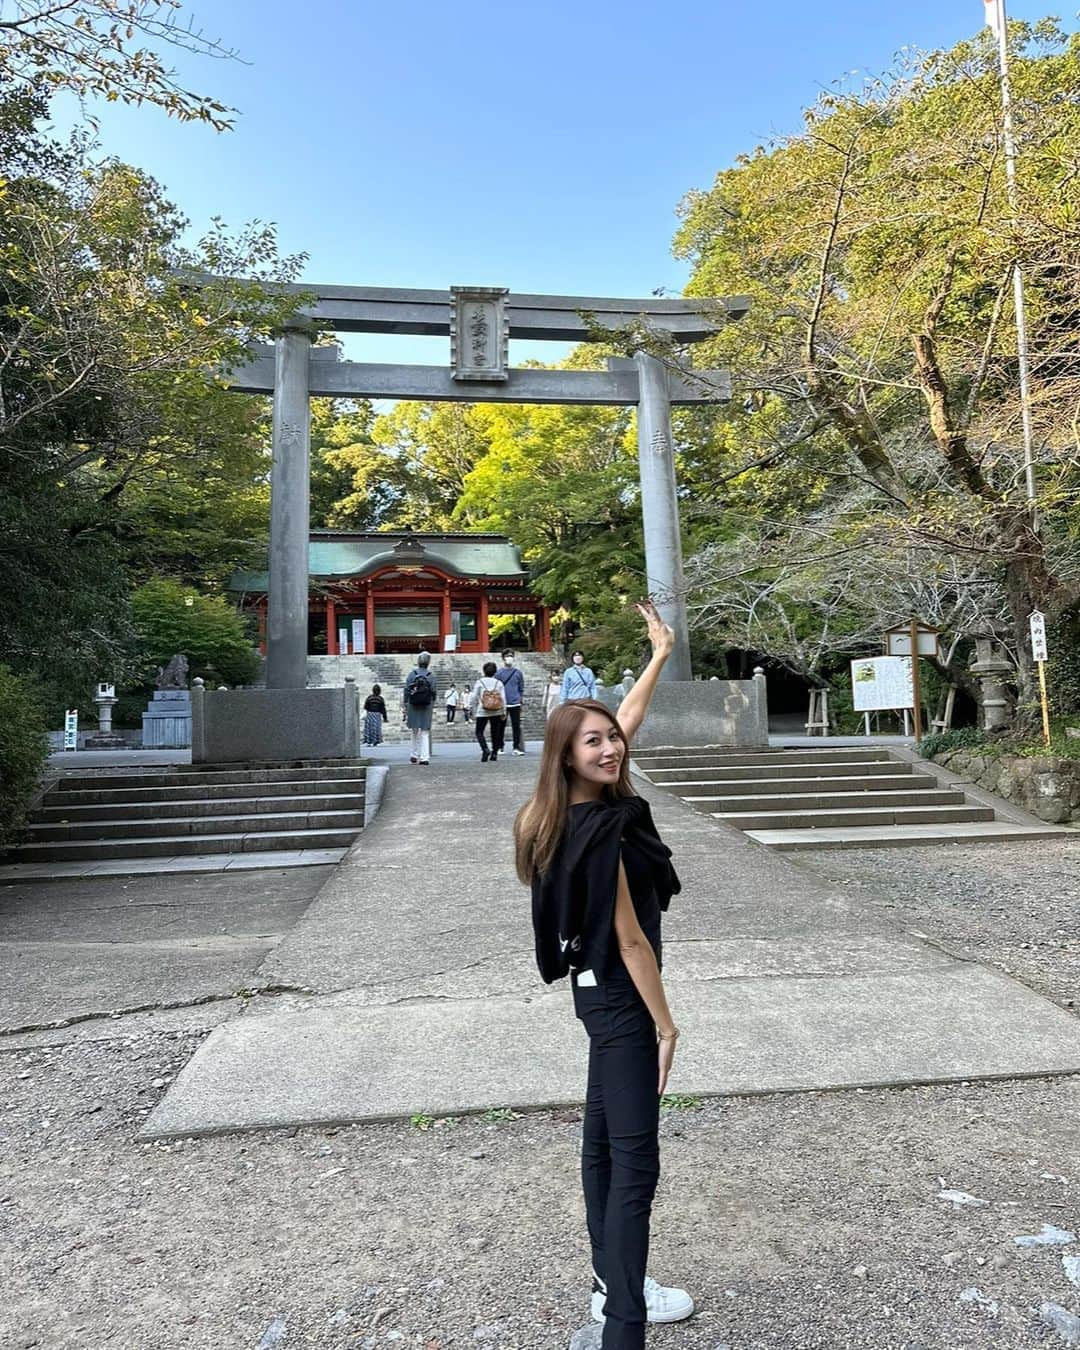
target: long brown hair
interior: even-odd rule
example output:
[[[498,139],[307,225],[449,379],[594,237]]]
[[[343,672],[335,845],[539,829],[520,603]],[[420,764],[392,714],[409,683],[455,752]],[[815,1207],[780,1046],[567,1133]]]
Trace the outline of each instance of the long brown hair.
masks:
[[[558,845],[566,822],[573,771],[569,762],[573,741],[587,713],[601,713],[616,729],[625,746],[618,779],[603,788],[603,797],[608,800],[636,795],[629,774],[630,748],[622,729],[613,713],[601,702],[587,699],[568,702],[553,709],[548,719],[537,782],[532,795],[519,811],[514,822],[515,856],[517,875],[524,885],[530,884],[535,874],[547,871]]]

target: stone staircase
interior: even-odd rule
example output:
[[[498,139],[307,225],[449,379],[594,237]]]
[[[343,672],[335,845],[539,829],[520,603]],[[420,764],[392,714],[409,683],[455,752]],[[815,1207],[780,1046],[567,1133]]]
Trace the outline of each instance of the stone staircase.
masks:
[[[364,656],[313,656],[308,658],[308,687],[339,687],[348,676],[355,679],[360,690],[362,704],[374,683],[380,684],[390,718],[384,725],[384,741],[395,744],[404,738],[400,713],[401,692],[408,675],[415,665],[414,653]],[[451,685],[470,692],[486,660],[502,665],[500,653],[482,654],[441,653],[432,655],[431,669],[436,679],[437,691],[433,723],[433,741],[459,743],[471,741],[475,734],[474,723],[465,723],[460,708],[453,723],[447,724],[442,696]],[[515,652],[515,662],[524,676],[523,734],[526,740],[543,740],[545,725],[543,698],[552,669],[561,674],[564,664],[556,653]]]
[[[746,752],[695,748],[634,751],[634,764],[649,779],[697,809],[740,830],[759,843],[779,851],[831,847],[876,847],[1031,838],[1060,834],[1060,827],[1050,826],[981,791],[976,793],[925,761],[909,759],[897,751],[872,747],[799,748]]]
[[[277,766],[185,765],[153,771],[69,776],[51,783],[32,812],[21,843],[7,853],[0,874],[9,881],[13,875],[44,876],[137,872],[219,870],[234,866],[257,867],[312,865],[339,861],[364,825],[366,766],[355,761],[309,762]]]

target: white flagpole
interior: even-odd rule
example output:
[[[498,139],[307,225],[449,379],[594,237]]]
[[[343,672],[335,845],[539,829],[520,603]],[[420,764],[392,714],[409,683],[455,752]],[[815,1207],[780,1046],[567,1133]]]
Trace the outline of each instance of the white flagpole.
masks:
[[[1014,261],[1013,270],[1014,303],[1016,319],[1019,375],[1023,432],[1026,493],[1033,527],[1037,532],[1039,525],[1036,504],[1036,488],[1034,470],[1026,312],[1023,277],[1019,261]],[[1015,164],[1016,154],[1011,105],[1005,0],[986,0],[987,21],[997,36],[998,44],[1003,120],[1003,143],[1008,203],[1015,227],[1019,215]]]

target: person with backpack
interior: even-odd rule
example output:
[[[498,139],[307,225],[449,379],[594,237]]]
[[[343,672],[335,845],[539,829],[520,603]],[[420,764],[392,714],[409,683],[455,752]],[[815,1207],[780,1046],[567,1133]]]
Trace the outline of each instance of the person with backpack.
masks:
[[[431,657],[427,651],[421,651],[418,655],[416,665],[407,678],[403,689],[402,702],[406,723],[411,732],[412,740],[410,763],[426,765],[430,762],[430,748],[432,717],[436,694],[436,681],[429,669]]]
[[[482,751],[481,762],[496,762],[499,752],[503,749],[506,714],[505,686],[497,677],[497,666],[492,660],[484,664],[481,677],[476,681],[469,700],[475,715],[476,730],[475,734]],[[490,723],[491,747],[490,752],[487,743],[487,730]]]
[[[597,692],[597,687],[594,673],[585,663],[584,653],[576,649],[572,654],[571,665],[564,673],[561,689],[561,703],[584,699],[595,700]]]

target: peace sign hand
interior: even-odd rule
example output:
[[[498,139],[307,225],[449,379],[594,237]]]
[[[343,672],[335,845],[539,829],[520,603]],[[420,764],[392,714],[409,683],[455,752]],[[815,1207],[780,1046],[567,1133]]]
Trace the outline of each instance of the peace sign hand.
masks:
[[[674,647],[674,633],[672,628],[663,621],[654,603],[651,598],[641,602],[635,602],[635,607],[647,623],[648,635],[654,655],[669,656]]]

